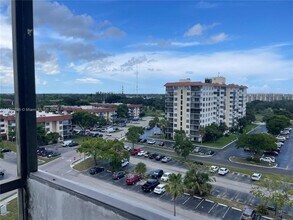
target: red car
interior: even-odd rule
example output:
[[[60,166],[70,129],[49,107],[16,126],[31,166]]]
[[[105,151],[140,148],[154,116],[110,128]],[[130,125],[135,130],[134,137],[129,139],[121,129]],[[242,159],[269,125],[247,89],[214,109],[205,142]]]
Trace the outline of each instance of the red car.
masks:
[[[135,148],[129,153],[133,156],[134,156],[138,154],[141,150],[140,148]]]
[[[126,183],[127,185],[131,185],[135,184],[135,183],[140,181],[142,179],[140,175],[136,174],[132,174],[128,175],[126,179]]]

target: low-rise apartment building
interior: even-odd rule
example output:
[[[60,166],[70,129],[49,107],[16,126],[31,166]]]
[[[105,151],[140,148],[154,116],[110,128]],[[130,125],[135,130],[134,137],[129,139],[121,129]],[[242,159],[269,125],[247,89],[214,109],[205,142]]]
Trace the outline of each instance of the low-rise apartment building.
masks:
[[[210,79],[206,79],[205,82],[191,82],[190,79],[182,80],[178,82],[170,82],[165,84],[166,90],[165,113],[166,118],[169,124],[166,133],[168,137],[173,138],[175,130],[184,130],[187,135],[194,141],[201,141],[201,136],[199,132],[200,128],[216,123],[216,124],[225,123],[228,128],[234,127],[238,124],[238,120],[246,115],[246,92],[247,88],[246,86],[231,84],[225,84],[225,77],[215,77]]]
[[[41,112],[37,112],[36,114],[37,118],[37,123],[43,126],[45,130],[47,133],[54,132],[58,133],[60,137],[59,140],[62,140],[67,139],[71,137],[72,123],[71,124],[72,115],[68,114],[66,115],[62,115],[50,113]],[[8,139],[9,137],[9,133],[13,128],[14,130],[16,125],[15,122],[15,111],[13,110],[0,110],[0,119],[1,135],[4,139]]]

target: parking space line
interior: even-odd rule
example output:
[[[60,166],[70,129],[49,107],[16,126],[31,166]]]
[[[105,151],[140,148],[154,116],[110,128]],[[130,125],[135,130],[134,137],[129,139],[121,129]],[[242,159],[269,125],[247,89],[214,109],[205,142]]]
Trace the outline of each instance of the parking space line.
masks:
[[[198,199],[202,199],[202,198],[197,196],[193,196],[193,197]]]
[[[220,203],[217,204],[221,206],[227,207],[227,205]]]
[[[205,200],[203,199],[202,199],[199,204],[194,208],[197,209],[200,204]]]
[[[191,195],[187,193],[183,193],[185,194],[184,195],[189,196]]]
[[[234,207],[231,208],[234,209],[234,210],[242,212],[242,210]]]
[[[222,218],[224,218],[230,209],[232,207],[228,207],[228,208],[224,214]]]
[[[210,210],[208,212],[209,214],[212,210],[216,205],[215,201],[214,204]],[[208,201],[207,199],[206,201]]]
[[[189,200],[191,200],[189,199],[193,197],[190,197],[186,199],[187,200],[182,203],[183,205]]]
[[[204,200],[208,202],[214,203],[215,202],[207,199]]]

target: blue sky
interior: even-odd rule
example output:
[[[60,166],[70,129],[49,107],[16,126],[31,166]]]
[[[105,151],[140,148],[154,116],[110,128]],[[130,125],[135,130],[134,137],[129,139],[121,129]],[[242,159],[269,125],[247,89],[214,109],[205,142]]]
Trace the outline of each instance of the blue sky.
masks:
[[[125,93],[136,93],[136,82],[138,82],[138,93],[164,93],[164,83],[170,82],[189,77],[193,81],[202,81],[207,77],[220,75],[226,77],[227,82],[249,86],[248,92],[277,93],[293,93],[293,1],[287,1],[125,1],[34,1],[36,80],[38,93],[94,93],[98,91],[107,92],[121,92],[122,84]],[[10,7],[10,0],[0,0],[0,93],[13,92]]]

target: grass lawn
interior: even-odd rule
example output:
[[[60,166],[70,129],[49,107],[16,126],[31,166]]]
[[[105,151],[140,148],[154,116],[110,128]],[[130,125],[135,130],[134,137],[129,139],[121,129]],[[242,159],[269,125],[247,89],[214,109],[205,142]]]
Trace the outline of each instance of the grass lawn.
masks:
[[[9,149],[15,152],[16,152],[16,143],[14,142],[6,141],[2,141],[2,145],[1,143],[0,148]]]
[[[238,135],[230,133],[228,137],[224,136],[213,142],[203,142],[204,147],[205,146],[216,147],[221,148],[233,141],[238,137]],[[202,144],[196,144],[200,146]]]
[[[74,141],[80,144],[85,140],[93,138],[94,137],[86,136],[75,136],[71,139]]]
[[[244,129],[244,133],[246,133],[253,129],[257,127],[259,125],[253,124],[249,124],[251,125],[247,125]]]
[[[43,160],[41,161],[45,161],[43,163],[39,164],[40,166],[52,161],[60,157],[60,156],[55,157],[51,158],[43,157],[38,156],[38,159]]]
[[[234,157],[230,159],[233,160],[231,161],[238,162],[248,164],[257,165],[267,167],[272,167],[276,165],[275,163],[270,164],[270,163],[262,161],[258,162],[245,160],[247,159],[244,158]]]
[[[88,169],[96,165],[95,164],[95,163],[93,158],[91,157],[89,158],[88,158],[85,160],[75,165],[74,168],[75,169],[79,171],[83,171]]]
[[[8,211],[7,215],[3,216],[0,217],[1,220],[18,220],[18,209],[17,198],[14,199],[8,203],[7,207],[7,211]]]
[[[259,122],[263,121],[263,115],[259,114],[257,114],[255,115],[256,121],[261,121]]]

